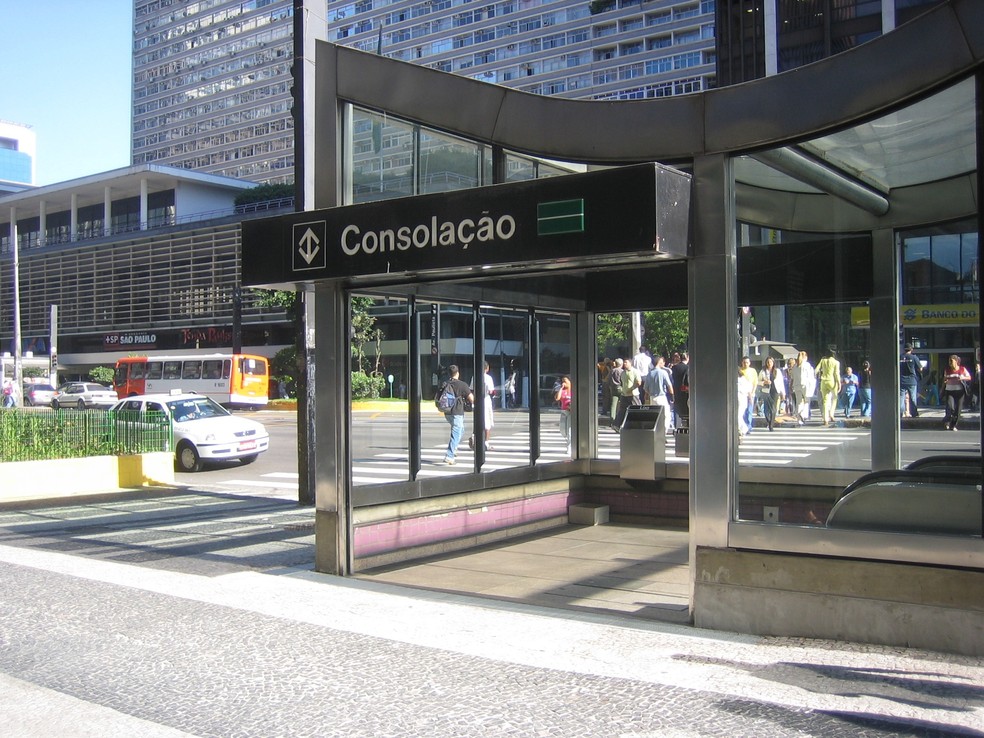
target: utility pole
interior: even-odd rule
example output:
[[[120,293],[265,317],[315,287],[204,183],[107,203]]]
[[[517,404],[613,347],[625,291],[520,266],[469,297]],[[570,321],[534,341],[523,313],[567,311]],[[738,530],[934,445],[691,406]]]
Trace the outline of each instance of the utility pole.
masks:
[[[13,397],[16,406],[22,406],[23,387],[22,345],[21,332],[19,281],[19,255],[16,213],[16,207],[10,207],[11,241],[13,260],[12,264],[13,272],[14,334],[14,360]]]

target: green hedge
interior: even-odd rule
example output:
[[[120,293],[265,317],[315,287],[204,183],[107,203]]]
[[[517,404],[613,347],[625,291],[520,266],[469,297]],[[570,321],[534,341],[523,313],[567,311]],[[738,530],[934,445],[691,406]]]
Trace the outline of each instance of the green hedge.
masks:
[[[171,426],[159,413],[157,418],[140,419],[139,424],[124,422],[113,413],[96,410],[55,410],[44,408],[26,410],[14,408],[0,410],[0,462],[77,458],[107,455],[127,455],[171,449]]]
[[[351,387],[352,399],[378,399],[383,393],[386,386],[386,380],[382,375],[371,376],[361,372],[352,372],[351,377]]]

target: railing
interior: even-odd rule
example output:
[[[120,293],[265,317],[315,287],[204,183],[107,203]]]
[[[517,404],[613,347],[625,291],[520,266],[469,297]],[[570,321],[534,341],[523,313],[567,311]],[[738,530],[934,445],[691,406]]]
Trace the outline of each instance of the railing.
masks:
[[[233,207],[193,213],[181,216],[168,216],[155,218],[143,224],[135,223],[118,224],[107,229],[86,227],[77,229],[73,239],[72,234],[66,233],[50,235],[42,241],[37,232],[21,234],[18,238],[18,248],[22,251],[103,238],[108,236],[132,233],[146,234],[157,229],[227,217],[289,208],[293,209],[294,197],[237,205]],[[9,238],[5,237],[0,240],[0,253],[11,253]]]
[[[172,450],[172,429],[169,419],[161,413],[110,412],[97,410],[55,410],[46,408],[22,409],[0,409],[0,462],[78,458],[109,455],[118,456]]]

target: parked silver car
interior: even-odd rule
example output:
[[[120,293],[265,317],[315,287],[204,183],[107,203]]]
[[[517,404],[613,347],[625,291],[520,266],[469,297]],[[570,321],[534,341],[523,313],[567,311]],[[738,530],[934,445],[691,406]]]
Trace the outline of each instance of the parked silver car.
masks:
[[[32,406],[45,406],[50,405],[55,393],[55,388],[48,384],[36,383],[24,384],[24,400],[27,405]]]
[[[50,402],[52,409],[73,407],[82,410],[90,407],[109,408],[118,401],[117,393],[112,389],[96,383],[80,382],[71,382],[63,385],[57,389]]]

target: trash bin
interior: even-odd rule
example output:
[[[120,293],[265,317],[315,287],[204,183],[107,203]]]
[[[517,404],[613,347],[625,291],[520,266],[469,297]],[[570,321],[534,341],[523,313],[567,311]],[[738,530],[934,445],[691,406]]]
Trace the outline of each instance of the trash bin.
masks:
[[[689,458],[689,425],[684,425],[676,429],[674,435],[674,453],[677,458]]]
[[[629,406],[620,429],[620,477],[624,479],[653,480],[665,478],[666,420],[663,407],[658,406]]]

